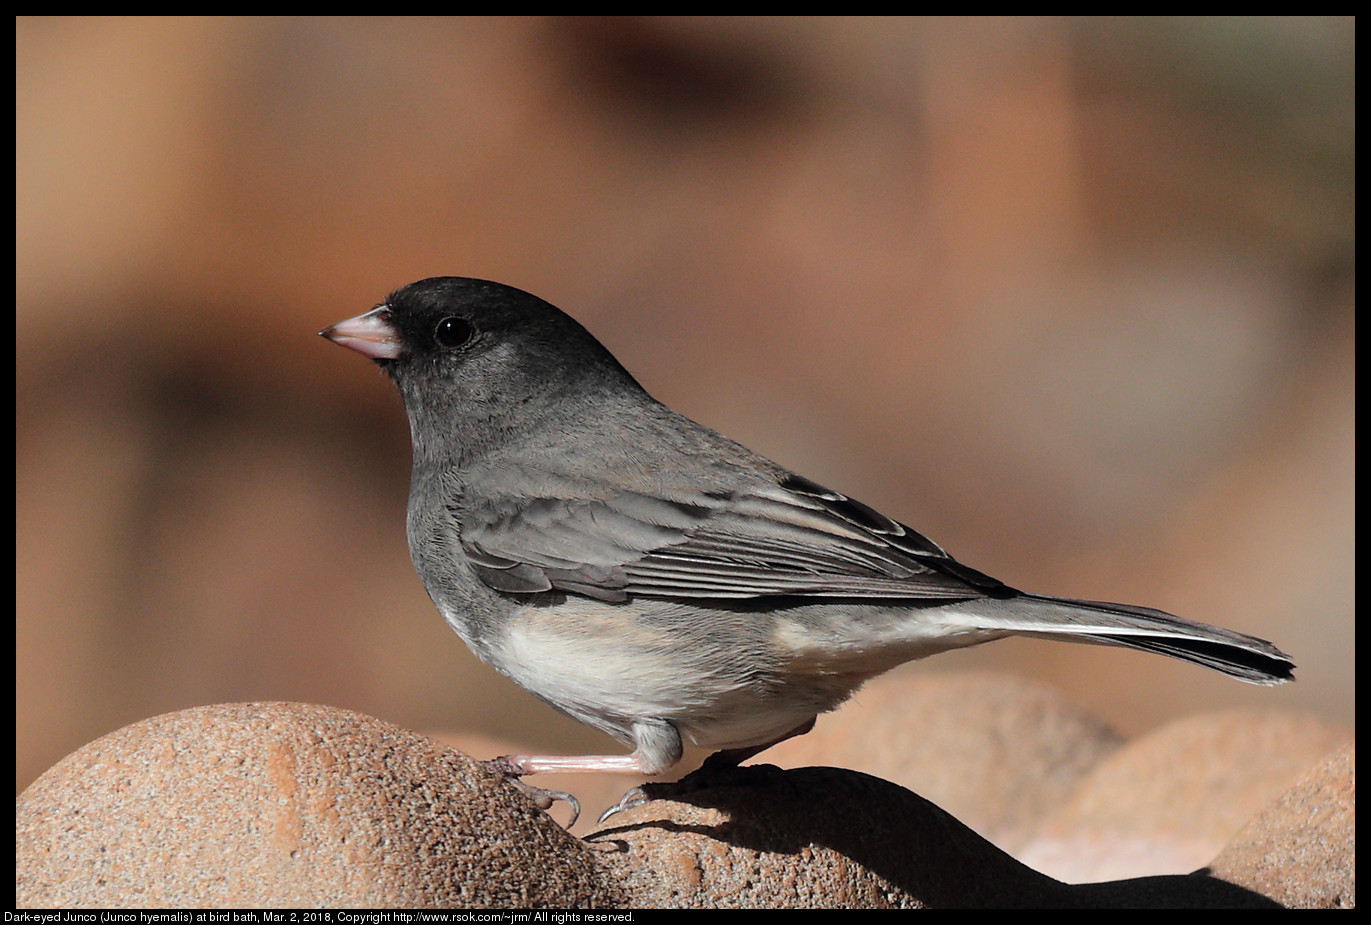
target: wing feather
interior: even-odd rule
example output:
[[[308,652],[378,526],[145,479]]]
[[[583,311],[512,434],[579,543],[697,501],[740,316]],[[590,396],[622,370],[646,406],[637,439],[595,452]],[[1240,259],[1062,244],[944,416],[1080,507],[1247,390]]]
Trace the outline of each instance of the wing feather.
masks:
[[[522,503],[485,504],[454,511],[462,522],[462,543],[473,566],[488,585],[506,593],[535,593],[555,588],[613,601],[640,594],[670,598],[749,598],[773,596],[886,598],[948,600],[996,594],[1004,585],[958,563],[932,541],[862,504],[797,476],[734,493],[701,491],[687,498],[667,499],[625,490],[603,498],[540,498]]]

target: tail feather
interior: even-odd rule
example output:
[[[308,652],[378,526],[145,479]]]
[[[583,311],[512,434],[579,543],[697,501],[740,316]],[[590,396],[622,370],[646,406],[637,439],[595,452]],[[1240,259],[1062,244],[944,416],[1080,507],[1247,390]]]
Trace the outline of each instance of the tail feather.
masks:
[[[1290,657],[1267,641],[1219,627],[1185,620],[1160,610],[1129,605],[1026,594],[1000,601],[1007,612],[996,623],[1018,634],[1068,641],[1127,647],[1166,655],[1214,669],[1251,684],[1274,685],[1293,680],[1294,663]]]

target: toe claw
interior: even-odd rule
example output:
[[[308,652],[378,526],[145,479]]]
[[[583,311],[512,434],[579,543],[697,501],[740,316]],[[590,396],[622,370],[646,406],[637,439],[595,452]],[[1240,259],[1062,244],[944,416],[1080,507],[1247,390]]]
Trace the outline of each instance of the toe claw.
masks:
[[[619,801],[605,810],[599,817],[596,824],[601,825],[608,819],[618,813],[644,804],[650,801],[650,797],[643,786],[631,788],[622,796]]]
[[[569,829],[576,824],[580,816],[581,808],[578,800],[570,793],[562,791],[542,790],[542,793],[549,799],[548,806],[543,809],[550,808],[552,801],[560,801],[567,804],[571,812],[571,817],[565,827]]]
[[[536,787],[518,778],[506,778],[532,800],[536,807],[545,812],[549,810],[556,801],[565,802],[571,810],[571,817],[566,825],[568,829],[574,825],[580,816],[580,805],[578,800],[569,793]]]

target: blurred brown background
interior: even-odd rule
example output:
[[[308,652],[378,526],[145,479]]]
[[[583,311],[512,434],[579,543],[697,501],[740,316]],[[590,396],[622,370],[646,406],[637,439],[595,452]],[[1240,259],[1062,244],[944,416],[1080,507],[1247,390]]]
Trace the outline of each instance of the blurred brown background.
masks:
[[[1272,639],[1296,658],[1299,683],[1275,690],[1250,687],[1173,661],[1104,649],[1010,640],[900,670],[927,671],[990,665],[1051,681],[1130,733],[1187,712],[1230,706],[1306,709],[1348,724],[1354,720],[1354,22],[1350,19],[864,20],[824,19],[19,19],[17,25],[16,788],[84,742],[140,718],[196,704],[262,699],[326,702],[420,729],[462,729],[517,737],[549,751],[617,748],[533,700],[476,661],[439,619],[410,568],[404,534],[409,432],[396,393],[372,366],[314,336],[415,278],[448,274],[489,277],[536,292],[578,317],[664,402],[801,472],[909,522],[970,564],[1031,591],[1147,604]]]

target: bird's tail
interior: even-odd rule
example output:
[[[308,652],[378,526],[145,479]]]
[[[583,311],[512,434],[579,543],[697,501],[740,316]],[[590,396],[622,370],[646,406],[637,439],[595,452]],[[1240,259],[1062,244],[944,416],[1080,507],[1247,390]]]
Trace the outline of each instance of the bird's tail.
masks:
[[[1166,655],[1209,667],[1251,684],[1272,685],[1293,680],[1294,662],[1284,652],[1265,640],[1206,624],[1185,620],[1160,610],[1129,605],[1024,594],[1009,598],[980,600],[975,603],[996,611],[995,626],[1016,634],[1068,641],[1127,647]]]

